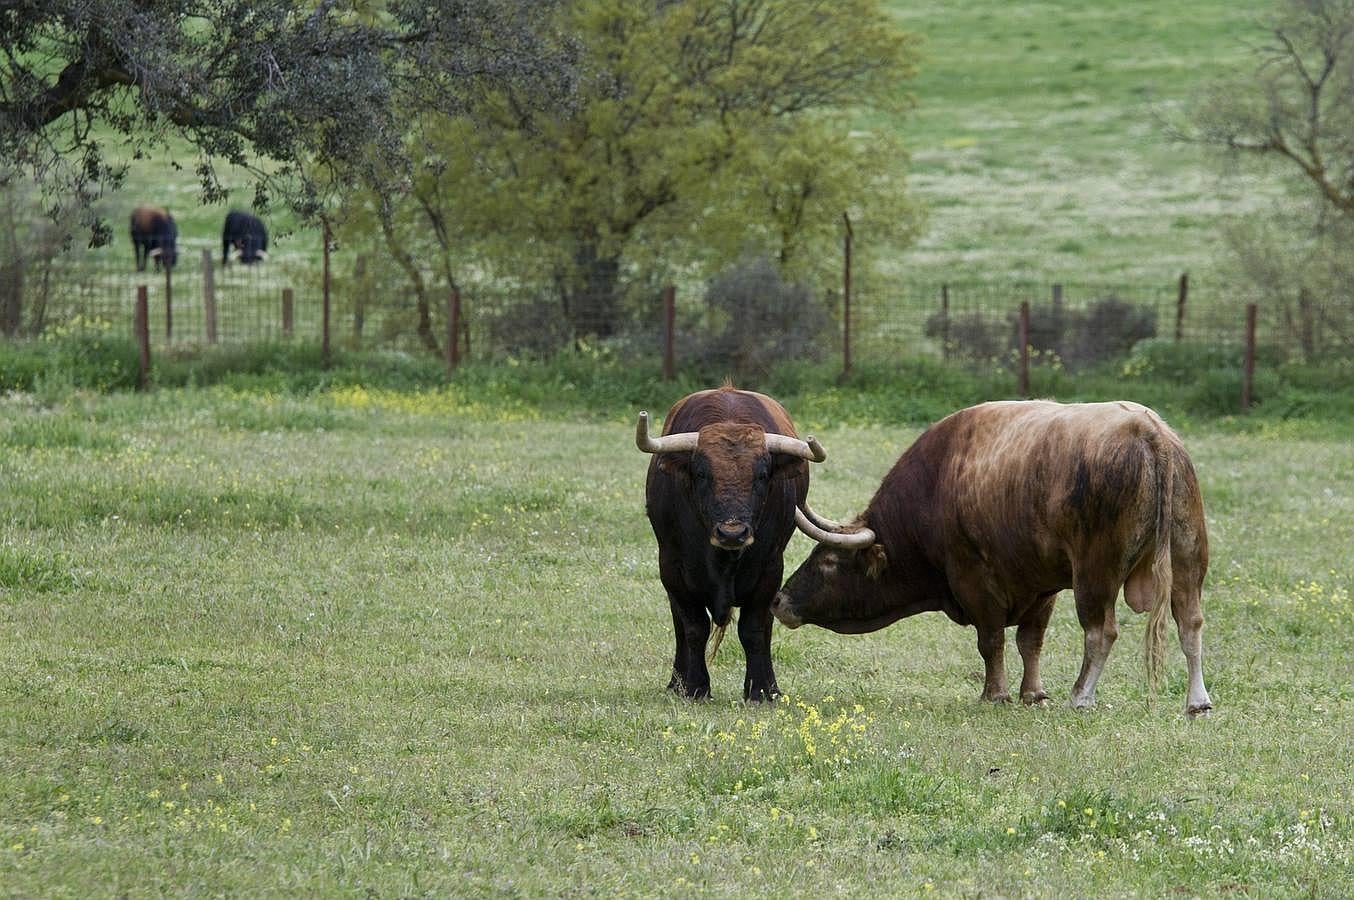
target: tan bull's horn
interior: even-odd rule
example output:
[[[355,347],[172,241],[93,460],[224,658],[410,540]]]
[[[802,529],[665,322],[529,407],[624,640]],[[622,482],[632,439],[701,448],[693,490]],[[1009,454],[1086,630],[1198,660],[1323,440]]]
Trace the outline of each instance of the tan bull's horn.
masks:
[[[802,440],[782,434],[769,433],[765,435],[766,449],[771,452],[792,455],[814,462],[822,462],[827,458],[824,450],[814,437],[809,436]]]
[[[855,526],[834,521],[817,513],[805,503],[802,510],[807,520],[822,530],[835,533],[850,533],[856,530]]]
[[[806,517],[802,510],[796,507],[795,514],[796,525],[803,533],[817,542],[843,549],[863,550],[874,544],[876,537],[874,530],[863,527],[856,531],[845,533],[830,532],[817,526]]]
[[[647,453],[655,453],[688,452],[696,449],[699,436],[698,432],[686,432],[653,438],[649,434],[649,412],[640,411],[636,431],[636,444],[639,449]]]

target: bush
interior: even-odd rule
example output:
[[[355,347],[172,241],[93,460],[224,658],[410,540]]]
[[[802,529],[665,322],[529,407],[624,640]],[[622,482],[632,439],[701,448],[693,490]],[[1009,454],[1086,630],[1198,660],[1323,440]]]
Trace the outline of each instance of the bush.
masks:
[[[1040,348],[1055,350],[1069,369],[1079,369],[1124,356],[1140,341],[1154,337],[1156,333],[1155,312],[1150,306],[1133,305],[1112,295],[1092,303],[1085,309],[1070,315],[1068,325],[1058,345]]]
[[[1068,309],[1062,304],[1033,306],[1030,313],[1028,344],[1037,353],[1073,370],[1082,370],[1125,355],[1140,341],[1155,336],[1155,313],[1151,307],[1134,305],[1112,295],[1093,302],[1083,309]],[[1019,349],[1019,313],[1011,312],[1002,317],[975,312],[948,317],[942,312],[927,318],[925,336],[943,341],[950,357],[980,362],[1002,358]]]
[[[696,352],[697,364],[724,370],[748,384],[763,380],[781,363],[820,360],[831,323],[826,307],[805,284],[786,284],[772,261],[761,258],[743,262],[712,279],[708,286],[705,301],[721,328]]]
[[[974,312],[950,316],[943,312],[937,312],[930,316],[925,323],[924,332],[926,336],[942,343],[947,357],[976,362],[985,362],[1001,357],[1008,343],[1005,339],[1007,325],[1005,321],[992,315]],[[1010,348],[1016,345],[1013,337],[1009,342]]]
[[[566,318],[557,298],[537,296],[527,301],[509,305],[494,312],[489,319],[488,328],[492,346],[503,349],[510,355],[534,359],[548,359],[567,346],[573,334],[572,327]]]

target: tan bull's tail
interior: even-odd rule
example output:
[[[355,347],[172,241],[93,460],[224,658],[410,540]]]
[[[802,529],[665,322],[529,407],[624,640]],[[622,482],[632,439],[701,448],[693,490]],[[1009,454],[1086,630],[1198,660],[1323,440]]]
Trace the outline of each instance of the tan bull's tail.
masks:
[[[1155,455],[1157,512],[1154,537],[1155,549],[1151,572],[1154,589],[1144,641],[1144,660],[1150,696],[1154,698],[1162,680],[1165,666],[1168,614],[1171,606],[1172,582],[1171,538],[1173,510],[1174,464],[1174,451],[1166,435],[1159,430],[1152,435],[1151,442]]]

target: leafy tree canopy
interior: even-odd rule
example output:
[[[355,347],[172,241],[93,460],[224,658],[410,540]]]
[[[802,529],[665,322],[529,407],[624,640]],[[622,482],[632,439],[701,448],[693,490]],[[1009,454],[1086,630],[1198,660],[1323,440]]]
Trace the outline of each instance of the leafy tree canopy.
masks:
[[[471,239],[506,236],[538,257],[553,255],[552,275],[579,330],[607,333],[615,326],[623,268],[641,258],[733,260],[750,251],[768,253],[790,268],[812,257],[822,236],[839,233],[842,211],[856,205],[884,209],[894,235],[909,236],[918,222],[901,178],[906,156],[896,144],[873,135],[851,134],[847,119],[871,108],[888,115],[907,107],[906,82],[913,72],[918,42],[883,13],[877,0],[577,0],[562,4],[554,30],[580,48],[579,77],[573,104],[541,107],[511,83],[477,97],[474,114],[492,127],[472,129],[437,127],[426,130],[428,163],[414,177],[410,190],[425,210],[438,209]],[[471,177],[446,178],[451,169]]]
[[[144,154],[159,147],[170,132],[186,137],[201,153],[197,169],[206,201],[223,197],[213,166],[221,160],[252,168],[259,174],[258,202],[266,202],[269,187],[283,189],[302,215],[315,215],[326,201],[323,190],[356,160],[374,153],[397,157],[402,149],[403,127],[396,110],[434,109],[446,114],[460,114],[483,87],[508,84],[528,104],[563,102],[569,89],[567,44],[543,40],[537,28],[552,4],[526,0],[483,0],[426,4],[412,0],[335,0],[298,4],[283,0],[0,0],[0,159],[10,160],[9,178],[26,171],[82,209],[121,179],[115,153]],[[107,238],[107,226],[93,222],[95,243]]]

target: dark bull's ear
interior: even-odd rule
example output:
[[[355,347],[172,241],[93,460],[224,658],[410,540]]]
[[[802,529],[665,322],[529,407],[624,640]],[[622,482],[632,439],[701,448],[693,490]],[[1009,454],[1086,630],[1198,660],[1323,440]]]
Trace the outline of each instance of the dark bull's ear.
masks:
[[[671,453],[664,453],[657,456],[657,466],[660,471],[668,475],[686,474],[689,470],[692,454],[688,452],[675,452]]]

